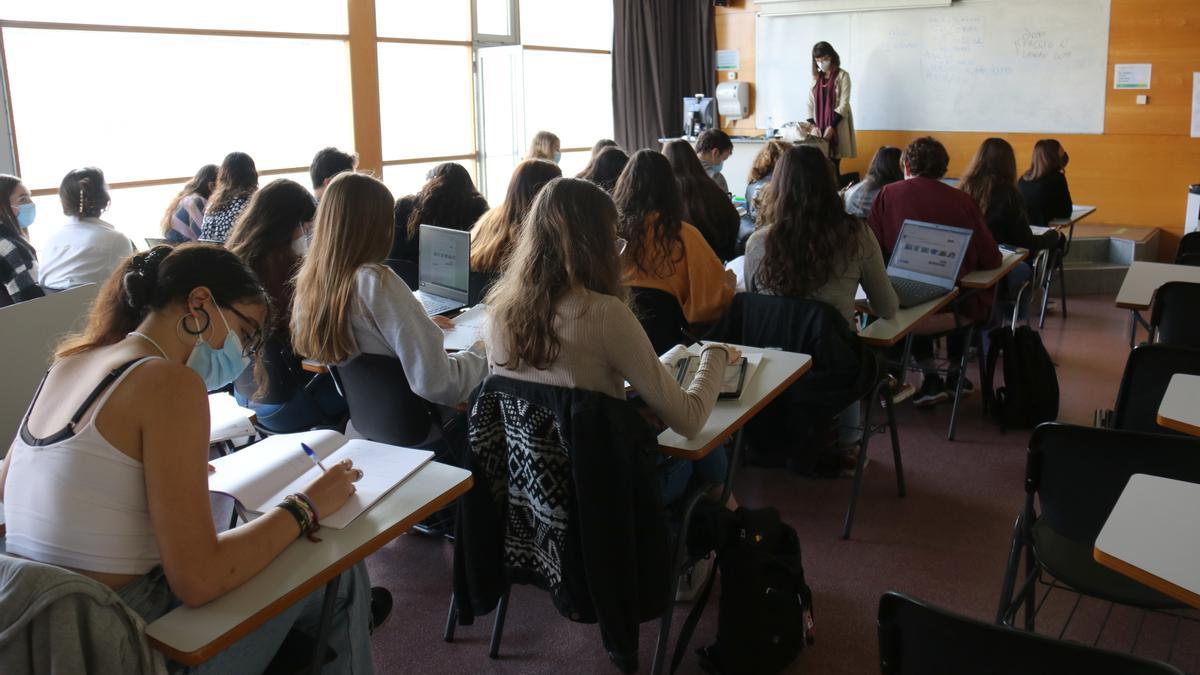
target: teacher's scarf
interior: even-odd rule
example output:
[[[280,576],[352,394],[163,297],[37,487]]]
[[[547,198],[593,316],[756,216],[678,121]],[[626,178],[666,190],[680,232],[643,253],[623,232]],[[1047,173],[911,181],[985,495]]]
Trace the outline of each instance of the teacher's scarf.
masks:
[[[837,157],[836,151],[838,146],[837,128],[835,122],[835,110],[837,106],[836,72],[831,72],[827,74],[820,74],[814,84],[815,112],[814,119],[818,128],[818,133],[823,133],[824,129],[832,127],[834,131],[832,136],[829,140],[830,157]]]

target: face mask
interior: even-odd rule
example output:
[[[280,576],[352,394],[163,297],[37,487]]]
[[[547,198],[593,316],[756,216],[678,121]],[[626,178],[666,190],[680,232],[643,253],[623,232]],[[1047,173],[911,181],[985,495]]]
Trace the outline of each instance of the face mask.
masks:
[[[33,203],[22,204],[17,207],[17,222],[20,228],[25,229],[31,226],[35,220],[36,216],[36,205]]]
[[[712,164],[710,168],[710,175],[714,175],[721,173],[723,168],[724,162],[722,161],[715,164]]]
[[[243,354],[241,340],[235,332],[229,329],[228,323],[220,309],[216,309],[228,331],[222,348],[218,350],[207,344],[201,335],[188,358],[186,365],[196,371],[202,378],[208,391],[220,389],[231,382],[243,372],[251,360]]]
[[[560,151],[555,151],[553,160],[555,164],[559,163],[562,155]]]
[[[303,235],[292,241],[291,246],[292,251],[299,257],[304,257],[308,251],[309,245],[309,239],[308,235]]]
[[[816,64],[820,72],[827,72],[831,65],[831,60],[817,60]]]

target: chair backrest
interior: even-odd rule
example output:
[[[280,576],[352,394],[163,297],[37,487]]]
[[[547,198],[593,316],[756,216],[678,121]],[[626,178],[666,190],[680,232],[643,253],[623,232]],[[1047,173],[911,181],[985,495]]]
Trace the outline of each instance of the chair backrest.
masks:
[[[685,338],[684,333],[687,323],[678,299],[668,292],[658,289],[631,286],[630,291],[634,311],[657,353],[661,354],[678,344],[688,344],[692,341]]]
[[[419,270],[418,261],[392,258],[385,260],[385,264],[395,271],[398,276],[403,280],[410,289],[414,291],[418,289],[419,285]]]
[[[1057,534],[1091,547],[1132,474],[1139,473],[1200,483],[1200,438],[1048,423],[1035,428],[1029,443],[1026,472],[1026,492],[1039,498],[1040,516]]]
[[[1180,671],[1169,665],[1128,654],[1112,652],[960,616],[895,592],[887,592],[881,597],[878,616],[879,647],[881,671],[884,675],[924,675],[934,673],[971,673],[975,675],[1058,675],[1062,673],[1086,673],[1093,675],[1181,675]]]
[[[433,405],[415,394],[410,387],[403,366],[399,360],[390,356],[363,353],[344,364],[332,367],[346,401],[354,429],[368,439],[378,442],[409,447],[417,446],[428,440],[436,418]]]
[[[1113,412],[1112,427],[1121,430],[1171,434],[1177,433],[1157,424],[1157,411],[1172,376],[1177,373],[1200,375],[1200,349],[1196,349],[1160,344],[1139,346],[1130,352],[1117,396]]]
[[[1200,266],[1200,252],[1196,252],[1192,253],[1184,253],[1179,255],[1176,259],[1175,264],[1190,266]]]
[[[1150,329],[1155,341],[1159,343],[1190,347],[1200,348],[1200,312],[1195,311],[1200,305],[1200,283],[1178,282],[1164,283],[1154,294]]]
[[[1200,254],[1200,231],[1192,231],[1183,236],[1178,247],[1175,262],[1178,264],[1184,264],[1181,259],[1184,255],[1191,255]]]

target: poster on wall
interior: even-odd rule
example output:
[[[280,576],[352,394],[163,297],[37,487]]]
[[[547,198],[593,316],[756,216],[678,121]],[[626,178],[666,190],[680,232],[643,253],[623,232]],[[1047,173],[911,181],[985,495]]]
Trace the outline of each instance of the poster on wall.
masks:
[[[1113,89],[1124,90],[1150,89],[1152,64],[1115,64],[1114,69]]]

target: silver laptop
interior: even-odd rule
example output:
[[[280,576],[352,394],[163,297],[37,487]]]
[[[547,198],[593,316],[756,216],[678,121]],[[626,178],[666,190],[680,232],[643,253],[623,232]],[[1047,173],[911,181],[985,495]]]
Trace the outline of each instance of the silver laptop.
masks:
[[[419,232],[419,250],[418,289],[414,294],[422,303],[429,315],[442,314],[467,305],[469,294],[470,266],[470,232],[421,224]]]
[[[954,288],[962,262],[971,239],[972,230],[923,222],[909,219],[904,221],[890,259],[887,272],[903,309],[924,303],[946,294]]]

